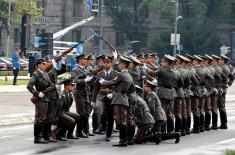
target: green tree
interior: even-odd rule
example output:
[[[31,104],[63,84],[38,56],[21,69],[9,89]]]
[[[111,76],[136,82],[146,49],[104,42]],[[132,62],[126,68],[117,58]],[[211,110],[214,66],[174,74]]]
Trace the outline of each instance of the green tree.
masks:
[[[145,45],[148,38],[147,32],[148,30],[148,21],[145,14],[142,12],[148,10],[148,5],[143,5],[143,0],[115,0],[109,1],[111,0],[104,0],[105,4],[107,13],[112,19],[113,28],[118,31],[124,32],[126,35],[128,40],[139,40]]]
[[[213,52],[218,51],[221,45],[219,39],[216,29],[219,25],[224,24],[234,24],[235,20],[234,21],[235,13],[235,3],[230,0],[179,0],[179,15],[183,16],[182,22],[180,20],[178,25],[179,29],[178,31],[181,35],[181,44],[183,44],[185,50],[197,54],[203,52]],[[167,18],[169,23],[172,25],[172,29],[167,32],[162,33],[161,38],[157,41],[156,45],[150,46],[154,49],[158,49],[166,46],[167,48],[160,49],[164,52],[168,52],[169,48],[169,39],[167,42],[161,43],[166,37],[170,37],[170,33],[174,32],[173,28],[174,24],[175,10],[175,5],[166,0],[146,0],[143,2],[149,4],[154,8],[155,8],[162,14],[162,18]],[[170,50],[172,51],[173,46]],[[160,42],[161,44],[157,43]]]
[[[31,17],[31,23],[35,24],[39,23],[40,19],[40,18],[42,15],[42,10],[41,8],[37,8],[37,1],[39,0],[11,0],[11,23],[18,24],[21,22],[21,16],[24,14],[29,14]],[[9,0],[0,0],[0,21],[2,24],[2,28],[6,29],[9,34],[8,15],[8,10]]]

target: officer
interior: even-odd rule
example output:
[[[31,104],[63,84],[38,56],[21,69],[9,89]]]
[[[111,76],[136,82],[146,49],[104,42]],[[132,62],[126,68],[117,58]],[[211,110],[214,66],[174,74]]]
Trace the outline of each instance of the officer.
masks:
[[[221,60],[219,62],[223,72],[224,76],[222,78],[222,95],[221,93],[219,103],[219,108],[221,124],[220,129],[226,129],[228,128],[227,123],[227,115],[225,105],[225,101],[226,101],[225,97],[227,92],[228,86],[231,86],[234,80],[234,76],[233,75],[230,71],[227,63],[228,63],[229,58],[227,56],[223,55],[221,55]]]
[[[132,62],[131,62],[129,66],[128,71],[131,75],[133,79],[135,84],[139,84],[139,83],[141,79],[140,74],[140,70],[138,66],[140,65],[140,61],[135,57],[133,56],[131,56],[129,57]]]
[[[219,61],[221,58],[216,55],[212,54],[211,57],[213,58],[212,63],[214,70],[215,68],[215,73],[214,77],[216,82],[214,87],[213,92],[211,96],[211,101],[212,117],[212,124],[211,129],[213,130],[217,130],[218,128],[218,114],[219,98],[219,94],[221,91],[219,90],[222,90],[222,77],[223,75],[224,77],[223,72],[222,68],[219,65]]]
[[[194,102],[195,101],[195,97],[194,92],[195,94],[196,90],[195,88],[198,86],[199,82],[199,78],[194,67],[195,61],[194,62],[195,57],[188,54],[186,54],[186,58],[188,58],[190,60],[187,65],[188,73],[191,82],[187,89],[188,93],[188,99],[186,96],[187,113],[188,119],[187,117],[186,134],[188,135],[192,132],[190,131],[191,125],[191,113],[193,113],[194,122],[196,121],[197,123],[197,115],[198,117],[197,107]]]
[[[137,85],[135,85],[136,93],[133,93],[134,105],[134,112],[133,112],[135,123],[137,126],[137,132],[135,138],[135,142],[136,144],[140,144],[144,141],[152,140],[151,139],[151,138],[155,139],[157,143],[157,140],[155,135],[154,134],[152,138],[148,137],[147,139],[146,135],[144,138],[144,136],[146,132],[151,130],[153,126],[154,122],[155,124],[154,118],[150,113],[150,112],[149,108],[147,104],[144,100],[144,99],[139,96],[139,94],[142,94],[143,88]],[[161,139],[158,139],[158,144],[160,140]]]
[[[175,58],[169,55],[165,55],[163,59],[162,58],[161,66],[157,72],[149,72],[153,77],[157,77],[158,81],[158,87],[157,94],[160,99],[162,105],[164,110],[167,116],[167,130],[169,133],[174,131],[174,121],[173,112],[174,102],[176,95],[175,87],[177,83],[177,76],[173,68],[173,66],[175,62]],[[163,127],[162,132],[165,133],[166,133],[166,123]]]
[[[187,106],[185,100],[185,93],[184,88],[185,84],[186,86],[190,84],[190,81],[187,70],[183,67],[185,67],[185,61],[187,61],[185,57],[180,55],[176,55],[176,71],[178,71],[179,77],[176,88],[177,92],[177,96],[175,100],[175,104],[174,108],[175,112],[175,132],[181,132],[183,136],[184,135],[186,134],[187,113]]]
[[[94,111],[93,116],[94,114],[97,120],[96,124],[93,124],[93,129],[94,133],[98,134],[102,134],[103,131],[106,131],[106,141],[110,141],[111,140],[111,136],[113,129],[114,120],[113,113],[113,109],[111,105],[112,95],[113,97],[113,91],[112,87],[110,87],[106,88],[97,84],[97,86],[100,88],[95,89],[93,89],[97,91],[92,93],[96,95],[97,95],[93,105],[94,109]],[[117,71],[113,70],[112,65],[113,67],[113,62],[112,64],[113,58],[110,56],[105,56],[104,60],[103,58],[104,65],[103,63],[104,69],[104,70],[97,74],[97,78],[101,78],[105,80],[111,80],[115,79],[118,73]],[[103,113],[105,123],[107,126],[107,128],[104,127],[101,121],[101,117]],[[107,121],[107,125],[106,123]]]
[[[45,124],[45,128],[44,129],[46,130],[48,137],[46,137],[46,139],[52,141],[52,142],[56,142],[56,131],[58,120],[57,110],[58,104],[59,94],[58,96],[57,90],[54,90],[48,93],[48,95],[49,101],[50,99],[48,106],[48,114],[46,114],[50,117],[50,121]],[[53,58],[52,60],[53,68],[49,70],[48,74],[51,82],[55,85],[57,84],[57,79],[58,75],[60,75],[66,72],[65,58],[62,58],[61,62],[61,66],[60,69],[59,69],[57,64]],[[50,139],[49,137],[50,135]]]
[[[127,109],[129,106],[128,99],[127,95],[130,90],[130,89],[134,88],[134,83],[132,78],[127,69],[129,65],[131,62],[130,60],[122,56],[121,56],[119,61],[119,65],[118,66],[121,71],[117,76],[117,78],[113,80],[109,81],[103,80],[105,79],[100,79],[99,82],[101,85],[108,86],[115,86],[115,92],[113,96],[111,104],[114,106],[114,113],[116,121],[119,125],[120,130],[119,136],[120,140],[118,144],[112,146],[118,146],[120,147],[127,146],[127,126],[128,121],[126,121],[127,119]]]
[[[50,80],[48,75],[46,71],[46,61],[43,59],[38,59],[35,64],[36,68],[36,70],[33,74],[27,86],[27,88],[34,96],[38,96],[40,99],[39,101],[35,103],[35,108],[36,114],[35,112],[34,129],[34,143],[43,144],[50,143],[43,137],[47,136],[45,130],[43,130],[45,126],[45,122],[49,121],[48,120],[47,113],[49,98],[48,100],[48,95],[43,93],[42,91],[53,85],[53,84]],[[34,88],[35,86],[35,90]]]
[[[87,127],[89,122],[86,121],[88,121],[87,117],[89,117],[90,111],[88,111],[89,108],[87,107],[90,107],[89,98],[89,93],[87,87],[87,83],[91,81],[93,78],[93,76],[91,76],[87,75],[87,72],[85,66],[87,65],[87,61],[85,57],[85,54],[81,54],[76,57],[78,65],[75,69],[72,70],[71,75],[72,78],[76,78],[77,80],[76,88],[74,92],[74,96],[76,105],[76,110],[80,117],[78,121],[77,126],[76,137],[87,138],[88,138],[88,135],[84,134],[84,131]]]
[[[73,101],[73,97],[72,93],[74,90],[76,83],[70,78],[71,79],[67,79],[62,82],[64,85],[64,89],[62,93],[61,92],[60,97],[58,101],[58,110],[59,118],[58,125],[61,130],[60,130],[58,138],[60,140],[64,140],[61,138],[74,139],[79,139],[79,138],[73,135],[73,133],[76,123],[79,119],[79,114],[71,112],[70,111]],[[66,135],[65,137],[67,129],[68,130],[67,137]]]

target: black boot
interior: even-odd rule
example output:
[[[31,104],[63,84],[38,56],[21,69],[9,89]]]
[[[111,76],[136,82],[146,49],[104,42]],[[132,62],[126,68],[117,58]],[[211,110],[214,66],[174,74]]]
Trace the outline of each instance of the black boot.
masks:
[[[188,120],[184,118],[183,117],[182,122],[181,135],[184,136],[186,135],[187,121]]]
[[[167,132],[169,133],[174,131],[174,120],[170,118],[168,118],[167,121]]]
[[[127,145],[127,127],[123,125],[120,125],[119,128],[119,138],[120,140],[118,144],[111,145],[114,147],[126,147]]]
[[[161,141],[161,135],[162,135],[159,131],[158,133],[154,133],[155,139],[155,143],[158,145]]]
[[[176,117],[175,120],[175,132],[179,132],[177,133],[181,132],[182,124],[182,119],[181,119],[178,117]]]
[[[194,121],[193,128],[191,132],[192,133],[200,133],[200,125],[199,127],[200,121],[200,117],[194,116],[194,120],[193,118]]]
[[[205,116],[206,115],[202,114],[200,116],[200,132],[204,132],[205,120]]]
[[[186,134],[189,135],[190,135],[191,131],[190,133],[191,125],[191,117],[189,117],[187,118],[186,129]]]
[[[133,125],[129,125],[127,128],[127,141],[128,145],[133,145],[134,143],[135,128],[135,126]]]
[[[211,119],[211,114],[212,113],[208,112],[206,113],[205,114],[205,131],[210,131]]]
[[[75,125],[75,124],[72,126],[71,127],[68,131],[67,135],[67,139],[79,139],[79,137],[74,136],[73,133]]]
[[[217,124],[218,120],[218,114],[213,112],[212,113],[212,125],[211,129],[213,130],[217,130],[218,128]]]
[[[43,135],[43,125],[38,123],[39,124],[34,124],[34,143],[37,144],[46,144],[50,142],[48,141],[47,141],[43,138],[42,133]]]
[[[222,111],[220,111],[220,114],[221,126],[218,128],[223,129],[228,129],[227,122],[227,116],[226,112]]]
[[[173,139],[175,139],[175,143],[179,143],[180,139],[180,134],[175,132],[170,132],[172,133],[162,134],[161,139],[163,141]]]

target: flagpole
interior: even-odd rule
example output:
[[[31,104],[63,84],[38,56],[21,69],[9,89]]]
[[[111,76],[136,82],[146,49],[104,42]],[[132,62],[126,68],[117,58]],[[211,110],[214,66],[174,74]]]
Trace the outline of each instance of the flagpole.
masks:
[[[103,15],[104,17],[103,10],[104,12],[103,8],[104,10],[104,4],[103,0],[101,0],[101,5],[100,9],[101,13],[101,20],[100,31],[100,35],[103,36],[103,30],[104,32],[103,23]],[[100,53],[103,52],[103,42],[104,41],[100,40],[100,45],[99,49]]]

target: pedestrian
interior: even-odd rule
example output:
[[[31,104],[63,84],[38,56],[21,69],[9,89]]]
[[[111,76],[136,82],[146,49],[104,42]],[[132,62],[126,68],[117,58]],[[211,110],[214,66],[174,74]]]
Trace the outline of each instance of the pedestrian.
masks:
[[[14,78],[13,81],[13,85],[17,85],[17,76],[19,75],[20,67],[21,67],[20,64],[20,53],[23,51],[21,49],[17,47],[15,52],[14,52],[12,56],[13,70],[13,74]]]

